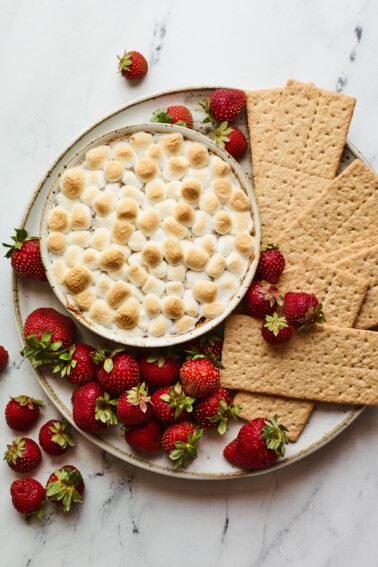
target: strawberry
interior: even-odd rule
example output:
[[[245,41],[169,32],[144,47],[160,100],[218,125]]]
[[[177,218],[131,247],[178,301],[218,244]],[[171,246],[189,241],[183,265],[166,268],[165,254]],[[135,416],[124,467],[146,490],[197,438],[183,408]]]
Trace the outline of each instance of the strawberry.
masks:
[[[40,246],[39,239],[36,237],[29,236],[25,229],[15,229],[16,233],[15,236],[11,237],[15,244],[9,244],[3,243],[3,245],[9,249],[6,255],[7,258],[11,258],[11,264],[15,273],[22,278],[34,280],[45,281],[47,280],[45,269],[42,262],[40,251]]]
[[[162,449],[168,454],[170,459],[174,462],[174,468],[187,465],[189,461],[197,457],[197,450],[196,445],[203,433],[203,429],[197,428],[191,423],[187,421],[175,423],[167,427],[162,436]]]
[[[217,335],[213,333],[209,333],[201,336],[200,338],[186,343],[187,348],[184,350],[191,352],[194,350],[198,350],[199,353],[209,357],[213,359],[221,360],[221,356],[223,347],[223,340]]]
[[[98,365],[97,370],[97,378],[99,383],[109,392],[116,395],[120,395],[124,392],[138,385],[140,380],[140,374],[138,365],[134,357],[127,353],[122,352],[122,348],[111,351],[107,348],[102,348],[97,351],[93,357],[94,361]]]
[[[161,434],[162,436],[160,425],[156,419],[152,418],[146,424],[131,426],[125,430],[125,439],[128,444],[135,449],[143,451],[153,452],[161,450]]]
[[[237,89],[228,89],[222,88],[214,91],[201,106],[209,116],[203,122],[222,122],[226,121],[230,122],[236,120],[246,103],[246,97],[245,92]]]
[[[227,124],[229,122],[222,122],[219,126],[214,133],[213,139],[220,147],[225,149],[234,159],[238,159],[243,155],[246,150],[248,145],[247,140],[245,136],[240,129],[235,126]]]
[[[260,469],[270,466],[277,461],[279,456],[284,456],[285,452],[285,446],[287,442],[286,434],[287,428],[279,424],[275,415],[272,419],[256,418],[251,420],[240,429],[237,438],[237,450],[246,467],[250,469]]]
[[[2,372],[6,367],[8,363],[9,359],[9,355],[6,349],[2,346],[0,346],[0,372]]]
[[[265,281],[255,281],[250,286],[243,300],[243,305],[248,315],[265,320],[266,315],[272,315],[278,305],[282,305],[283,301],[278,287]]]
[[[156,123],[167,123],[176,124],[180,126],[186,127],[191,129],[193,126],[193,120],[192,115],[190,111],[186,106],[180,105],[171,106],[166,109],[159,109],[154,112],[151,122]]]
[[[56,420],[52,419],[45,423],[41,428],[39,432],[39,443],[43,450],[50,455],[57,456],[66,452],[68,448],[74,446],[74,442],[71,436],[70,426],[67,421]]]
[[[265,321],[262,325],[261,330],[262,335],[266,342],[272,345],[280,344],[289,341],[292,335],[292,327],[287,321],[285,317],[280,317],[276,312],[271,315],[266,315]]]
[[[153,406],[150,402],[151,398],[148,393],[145,383],[142,383],[128,391],[123,393],[120,397],[117,404],[117,416],[119,421],[126,425],[138,425],[143,424],[150,420],[154,414],[154,410]]]
[[[12,470],[19,473],[24,473],[29,472],[34,469],[40,464],[42,457],[41,451],[39,447],[32,439],[24,437],[17,437],[12,443],[11,445],[7,445],[7,450],[4,455],[4,459]]]
[[[161,423],[168,424],[185,420],[193,409],[194,397],[186,396],[180,383],[179,382],[172,386],[166,386],[155,391],[151,397],[151,402],[154,408],[155,416]]]
[[[141,377],[141,378],[147,385],[152,390],[166,386],[172,385],[178,380],[181,363],[180,363],[179,356],[172,351],[169,350],[164,352],[156,351],[147,355],[143,355],[139,356],[138,361]]]
[[[219,433],[222,435],[226,432],[228,419],[231,415],[236,421],[238,415],[240,412],[240,406],[234,406],[230,396],[226,390],[220,387],[211,394],[196,401],[194,405],[193,417],[196,423],[202,427],[209,428],[217,428]]]
[[[265,280],[271,284],[277,284],[285,268],[285,259],[283,255],[279,250],[279,247],[269,243],[265,248],[262,248],[256,274],[256,277],[261,280]]]
[[[32,478],[24,478],[13,481],[10,488],[10,492],[14,508],[20,513],[25,515],[27,520],[35,515],[40,519],[42,518],[43,514],[42,506],[45,499],[45,488],[36,480]]]
[[[322,310],[322,305],[318,300],[316,296],[312,294],[301,292],[286,292],[284,299],[284,311],[287,321],[293,326],[300,330],[311,327],[316,323],[323,323],[325,320],[324,314]]]
[[[84,431],[90,433],[97,433],[103,430],[108,426],[117,424],[117,418],[111,407],[117,404],[116,400],[111,400],[110,395],[96,382],[92,382],[77,388],[73,393],[71,398],[73,406],[72,416],[75,424]]]
[[[148,71],[148,64],[144,56],[140,53],[136,51],[132,51],[128,52],[125,51],[123,56],[117,56],[119,62],[118,65],[118,71],[128,80],[136,80],[144,78]]]
[[[42,400],[35,399],[25,395],[21,395],[10,399],[5,409],[5,418],[7,423],[10,428],[16,431],[25,432],[29,430],[34,426],[40,415],[40,407],[44,405]]]
[[[238,439],[236,438],[229,443],[224,449],[223,454],[226,459],[230,464],[240,467],[248,467],[248,463],[246,458],[242,455],[238,449]]]
[[[55,373],[59,372],[62,377],[65,377],[67,381],[80,386],[93,381],[96,381],[97,377],[97,368],[93,358],[95,352],[94,348],[86,344],[80,343],[72,344],[69,349],[61,351],[53,369],[54,374]]]
[[[206,396],[214,392],[219,386],[220,375],[219,370],[213,361],[201,354],[197,354],[192,358],[184,363],[180,371],[180,375],[183,389],[185,393],[191,396],[198,397]]]
[[[78,469],[71,465],[64,465],[64,466],[53,472],[48,479],[46,486],[46,494],[48,499],[60,505],[66,513],[68,512],[73,504],[81,503],[85,487],[84,481],[82,475]]]

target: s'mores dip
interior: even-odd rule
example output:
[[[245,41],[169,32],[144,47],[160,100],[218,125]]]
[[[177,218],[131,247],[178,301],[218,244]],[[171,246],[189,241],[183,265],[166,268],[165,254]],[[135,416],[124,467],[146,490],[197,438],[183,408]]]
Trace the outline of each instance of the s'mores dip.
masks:
[[[126,341],[141,338],[182,337],[195,328],[228,313],[230,304],[237,305],[239,288],[252,280],[260,244],[256,227],[256,210],[251,200],[250,192],[232,166],[213,151],[210,144],[190,138],[172,127],[167,133],[145,129],[93,145],[70,163],[60,174],[51,192],[42,218],[41,233],[44,261],[50,283],[67,308],[87,325],[112,331]]]

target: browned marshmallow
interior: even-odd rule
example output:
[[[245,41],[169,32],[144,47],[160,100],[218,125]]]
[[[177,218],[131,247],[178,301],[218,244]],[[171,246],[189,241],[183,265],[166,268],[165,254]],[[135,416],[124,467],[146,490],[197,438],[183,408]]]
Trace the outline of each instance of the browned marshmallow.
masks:
[[[115,322],[118,327],[126,330],[134,328],[137,324],[139,319],[140,309],[139,303],[132,297],[123,303],[116,312],[115,317]]]
[[[102,216],[106,216],[115,210],[117,199],[113,193],[109,191],[104,191],[95,199],[92,206],[97,215]]]
[[[125,245],[128,241],[132,234],[134,233],[135,229],[133,225],[126,221],[119,220],[114,223],[112,228],[111,235],[114,242],[121,245]]]
[[[235,211],[241,212],[249,210],[250,206],[250,202],[248,197],[244,192],[244,191],[240,189],[236,189],[233,193],[230,199],[229,204]]]
[[[63,253],[67,245],[67,237],[63,234],[60,232],[52,232],[48,235],[47,240],[47,245],[50,251],[54,253],[55,254],[59,255]]]
[[[197,280],[193,285],[192,289],[194,298],[201,303],[211,303],[215,301],[217,297],[218,293],[218,289],[216,283],[210,282],[203,280]]]
[[[162,244],[164,256],[168,263],[172,265],[176,265],[181,264],[184,256],[184,253],[181,245],[178,239],[172,237],[166,239]]]
[[[254,248],[254,240],[248,231],[245,231],[235,237],[235,248],[241,255],[246,256],[250,255]]]
[[[231,196],[233,188],[231,181],[227,178],[221,179],[223,178],[216,178],[212,184],[212,188],[215,194],[221,203],[227,203]]]
[[[191,226],[193,222],[195,217],[195,213],[192,207],[186,203],[181,202],[176,204],[173,211],[173,216],[178,222],[187,226]]]
[[[141,181],[146,182],[150,181],[156,177],[157,177],[159,173],[159,169],[153,160],[145,158],[141,158],[137,163],[135,167],[135,172],[138,177]]]
[[[64,279],[64,284],[70,293],[74,294],[78,294],[86,289],[92,282],[92,275],[90,271],[83,267],[77,266],[68,271]]]
[[[80,195],[84,189],[85,185],[85,179],[84,172],[79,168],[73,168],[65,171],[65,172],[62,176],[60,183],[60,188],[63,194],[69,198],[74,199]]]
[[[166,198],[165,185],[161,179],[155,179],[145,185],[145,194],[147,198],[151,203],[155,203],[161,201]]]
[[[194,179],[188,179],[184,181],[181,187],[181,194],[182,198],[186,200],[189,203],[193,204],[198,202],[202,192],[202,186],[200,182]]]
[[[127,283],[122,281],[117,281],[113,286],[106,295],[106,299],[108,303],[111,308],[116,309],[131,295],[132,291],[131,287]]]
[[[48,220],[48,224],[49,228],[53,231],[63,232],[67,231],[70,225],[69,216],[67,212],[61,207],[56,207],[49,211]]]
[[[74,297],[75,302],[78,308],[83,311],[89,311],[96,298],[96,294],[95,290],[91,287],[76,295]]]
[[[184,254],[184,264],[190,269],[196,271],[202,271],[206,264],[209,259],[209,255],[204,251],[198,248],[192,247],[186,250]]]
[[[147,243],[144,247],[142,251],[142,259],[145,265],[151,268],[156,267],[162,261],[163,257],[162,251],[161,249],[161,245],[156,242],[151,241]]]
[[[112,248],[103,251],[100,258],[100,269],[104,271],[115,271],[121,268],[124,263],[126,259],[124,254],[121,250]]]
[[[84,164],[86,168],[93,170],[101,168],[105,163],[109,155],[109,148],[106,146],[98,146],[100,147],[93,148],[86,153],[85,160]]]
[[[156,211],[152,210],[148,210],[140,214],[137,220],[137,224],[140,229],[146,236],[150,236],[159,228],[160,224],[160,215]]]
[[[91,213],[90,209],[87,205],[83,204],[78,204],[72,209],[71,216],[71,228],[74,230],[88,230],[91,225]]]
[[[161,141],[162,146],[166,153],[171,156],[177,155],[181,154],[183,146],[183,136],[179,133],[175,133],[173,134],[169,134],[162,136]]]
[[[209,154],[207,148],[203,144],[194,142],[189,145],[186,151],[186,156],[191,167],[196,168],[202,168],[206,167],[209,161]]]
[[[225,211],[220,211],[214,215],[213,224],[214,228],[218,233],[223,235],[228,233],[231,231],[232,225],[232,220],[230,215]]]
[[[184,239],[188,233],[188,229],[177,221],[174,217],[167,217],[162,223],[162,227],[165,233],[169,236],[175,237],[179,239]]]
[[[209,319],[214,318],[218,316],[222,313],[223,313],[226,307],[226,303],[221,301],[213,301],[215,302],[208,303],[204,303],[202,306],[204,316]]]
[[[125,172],[125,168],[124,167],[120,162],[116,160],[112,160],[107,163],[104,169],[104,174],[107,181],[112,182],[116,182],[121,180]]]
[[[183,316],[185,312],[185,308],[184,303],[181,298],[173,296],[169,296],[162,299],[162,311],[165,316],[170,319],[177,319]]]
[[[129,197],[125,197],[120,200],[117,209],[116,213],[118,218],[125,221],[134,222],[137,217],[139,211],[139,207],[138,202],[133,198]]]

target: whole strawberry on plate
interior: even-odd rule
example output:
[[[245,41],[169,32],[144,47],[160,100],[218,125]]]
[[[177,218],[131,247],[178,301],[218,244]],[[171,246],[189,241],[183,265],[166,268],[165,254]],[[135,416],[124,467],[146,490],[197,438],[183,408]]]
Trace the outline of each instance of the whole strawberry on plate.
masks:
[[[181,364],[179,356],[173,351],[168,350],[166,351],[154,351],[147,354],[143,354],[138,357],[138,362],[141,378],[147,385],[149,389],[154,390],[166,386],[172,385],[178,380]]]
[[[40,428],[39,435],[39,444],[46,453],[53,456],[57,456],[65,453],[70,447],[74,446],[74,442],[71,433],[71,429],[67,421],[58,420],[51,419]]]
[[[98,433],[104,430],[108,426],[117,424],[117,417],[112,408],[117,404],[117,400],[112,400],[110,396],[101,386],[98,382],[91,382],[75,389],[71,399],[73,407],[72,414],[75,424],[84,431],[90,433]]]
[[[12,470],[19,473],[26,473],[31,471],[37,467],[40,464],[42,457],[41,451],[38,445],[32,439],[24,437],[17,437],[11,444],[7,445],[7,450],[4,455],[4,459]]]
[[[219,388],[220,375],[219,370],[219,363],[201,354],[195,354],[188,360],[187,360],[181,368],[180,373],[182,387],[185,393],[196,398],[206,396],[212,393]]]
[[[178,381],[174,386],[166,386],[155,391],[151,397],[151,402],[153,406],[156,419],[163,424],[169,424],[180,421],[183,421],[188,418],[193,409],[194,398],[185,394],[181,385]]]
[[[186,106],[180,105],[174,105],[164,109],[159,109],[154,112],[152,117],[151,122],[156,123],[164,123],[177,124],[175,125],[186,127],[190,129],[193,127],[193,118],[190,110]]]
[[[242,131],[234,125],[230,125],[227,121],[221,123],[214,133],[213,139],[220,147],[225,149],[234,159],[240,158],[245,152],[248,146],[248,143],[246,138]]]
[[[310,328],[316,323],[321,323],[325,322],[325,319],[322,306],[317,297],[313,294],[301,292],[287,292],[284,297],[284,312],[288,322],[299,330]]]
[[[273,244],[269,244],[265,247],[261,248],[260,258],[256,273],[256,278],[270,283],[271,284],[277,284],[285,268],[285,259],[282,253],[280,252],[279,247]]]
[[[244,296],[243,303],[244,308],[249,315],[261,319],[265,319],[266,315],[272,315],[278,306],[283,304],[282,296],[278,287],[265,281],[254,281],[251,285]]]
[[[0,372],[2,372],[6,367],[9,361],[9,355],[7,351],[4,347],[0,345]]]
[[[140,375],[138,363],[132,355],[124,352],[122,348],[111,351],[107,348],[102,348],[97,351],[93,357],[94,360],[97,365],[97,378],[99,383],[109,392],[116,395],[120,395],[124,392],[138,385],[140,381]]]
[[[81,503],[85,487],[84,481],[81,472],[75,467],[71,465],[64,465],[64,466],[54,471],[49,478],[46,485],[46,496],[52,501],[62,507],[65,512],[68,512],[74,504]]]
[[[210,122],[220,122],[229,121],[227,122],[235,121],[246,104],[246,96],[244,91],[237,89],[221,88],[215,90],[201,106],[207,114],[208,116],[203,122],[205,123]]]
[[[97,380],[97,367],[93,359],[93,356],[96,352],[94,348],[89,345],[81,343],[71,344],[69,349],[63,350],[59,355],[53,370],[54,373],[58,373],[69,382],[79,386]]]
[[[11,237],[14,242],[13,244],[9,244],[3,243],[3,246],[9,248],[6,257],[11,259],[11,264],[15,273],[22,278],[34,280],[45,281],[47,280],[45,269],[42,262],[40,251],[40,245],[38,237],[29,236],[25,229],[15,229],[16,233],[15,236]]]
[[[240,406],[235,406],[228,392],[224,388],[220,388],[208,396],[198,399],[194,405],[193,418],[196,423],[202,427],[210,429],[217,428],[218,432],[222,435],[226,432],[227,426],[227,422],[231,416],[235,421],[240,412]]]
[[[13,430],[21,432],[25,432],[31,429],[37,421],[40,415],[40,409],[43,405],[43,401],[25,395],[21,395],[16,397],[12,397],[5,407],[5,418],[8,425]]]
[[[46,492],[44,487],[36,479],[30,478],[21,478],[13,481],[10,488],[10,492],[14,508],[20,513],[25,515],[27,520],[28,520],[35,515],[40,519],[42,518],[43,514],[42,506],[45,500],[45,496]]]
[[[189,352],[197,351],[201,354],[211,356],[209,357],[220,361],[222,353],[223,345],[223,341],[217,334],[213,333],[208,333],[196,339],[184,343],[183,348],[185,352]]]
[[[154,414],[154,408],[151,402],[151,398],[148,394],[148,390],[144,382],[127,391],[119,397],[117,405],[117,416],[119,421],[126,425],[138,425],[143,424],[150,420]]]
[[[137,450],[151,452],[159,451],[161,448],[161,441],[162,433],[160,425],[156,419],[152,418],[146,423],[141,425],[137,425],[126,428],[125,433],[125,440],[130,446]]]
[[[174,468],[185,466],[187,466],[190,461],[197,457],[197,443],[203,433],[203,429],[196,427],[191,423],[187,421],[182,422],[169,425],[163,434],[161,442],[163,450],[167,453],[174,464]]]
[[[118,60],[118,71],[128,80],[138,80],[144,78],[148,71],[148,64],[144,56],[140,52],[136,51],[132,51],[126,52],[126,50],[122,56],[117,56]]]
[[[275,345],[287,342],[291,339],[293,329],[284,316],[279,316],[276,312],[271,315],[267,315],[262,325],[261,330],[262,335],[265,341],[272,345]]]

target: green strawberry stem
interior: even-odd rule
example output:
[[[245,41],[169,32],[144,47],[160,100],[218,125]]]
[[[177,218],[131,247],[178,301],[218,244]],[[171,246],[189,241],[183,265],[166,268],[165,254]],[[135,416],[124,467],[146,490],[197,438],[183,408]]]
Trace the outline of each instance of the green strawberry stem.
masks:
[[[228,126],[228,122],[224,120],[218,127],[215,131],[213,136],[213,140],[222,148],[224,148],[226,143],[230,141],[228,135],[232,133],[233,129]]]
[[[221,369],[225,369],[224,365],[222,363],[219,358],[215,355],[211,351],[207,350],[206,354],[200,353],[197,348],[193,348],[189,350],[184,350],[187,354],[186,360],[188,360],[209,359],[217,368]]]
[[[72,503],[81,503],[81,497],[77,489],[77,487],[80,483],[82,479],[81,474],[76,470],[72,470],[68,468],[64,468],[60,471],[58,470],[54,473],[57,478],[57,481],[49,483],[47,487],[46,494],[51,500],[60,501],[62,502],[64,511],[68,512],[70,510]]]
[[[285,447],[288,442],[286,434],[288,430],[285,426],[278,424],[278,418],[276,414],[274,417],[265,421],[265,425],[262,433],[262,437],[266,442],[267,448],[274,450],[277,456],[284,456],[286,447]]]
[[[75,444],[73,439],[70,434],[70,427],[67,421],[60,422],[55,420],[49,427],[50,432],[54,434],[51,439],[61,447],[64,449],[70,446],[74,446]]]
[[[96,400],[95,415],[95,419],[100,421],[108,426],[112,425],[116,425],[118,423],[118,419],[111,406],[116,406],[119,400],[115,399],[111,399],[110,393],[106,392],[105,391],[104,396],[99,396]]]
[[[33,333],[29,336],[25,338],[26,345],[21,352],[22,356],[29,359],[33,366],[37,367],[43,364],[54,364],[59,359],[62,342],[58,341],[51,343],[51,331],[46,331],[39,341],[35,333]]]
[[[175,408],[174,416],[176,418],[180,416],[184,409],[190,414],[193,410],[193,404],[196,399],[185,394],[180,383],[178,382],[169,389],[169,393],[160,395],[162,400],[168,402],[170,408]]]
[[[117,55],[118,61],[119,61],[118,66],[118,72],[122,73],[123,70],[128,71],[129,71],[132,64],[132,60],[130,54],[125,51],[123,55],[121,56]]]
[[[14,397],[9,398],[17,402],[21,406],[26,406],[29,408],[28,409],[32,410],[34,405],[38,405],[36,406],[41,407],[45,404],[42,400],[32,398],[32,397],[21,395],[22,396]]]
[[[218,423],[217,429],[220,435],[224,435],[227,429],[227,424],[229,417],[233,417],[234,421],[238,421],[238,415],[240,414],[241,406],[232,404],[227,405],[226,401],[222,398],[219,403],[216,414],[211,417],[206,418],[212,423]]]
[[[197,448],[196,446],[198,441],[202,435],[204,430],[200,428],[196,428],[193,432],[188,434],[187,440],[186,442],[180,441],[175,441],[174,446],[176,447],[169,454],[169,458],[174,461],[174,465],[173,465],[175,469],[181,466],[187,466],[190,461],[197,457]]]
[[[15,250],[20,250],[24,242],[39,239],[35,236],[29,236],[25,229],[20,229],[14,228],[16,235],[10,238],[15,242],[12,244],[2,243],[3,247],[9,248],[8,252],[5,255],[6,258],[10,258]]]
[[[301,332],[307,330],[313,327],[316,323],[321,324],[325,323],[326,321],[323,310],[323,307],[322,303],[318,303],[315,308],[313,305],[309,307],[303,319],[299,319],[298,322],[300,325],[297,332]]]
[[[280,331],[288,326],[288,324],[285,316],[280,317],[277,313],[278,312],[274,312],[272,316],[268,315],[265,317],[265,321],[266,321],[263,326],[273,333],[274,336],[277,337]]]

